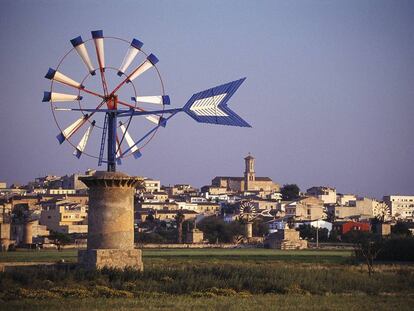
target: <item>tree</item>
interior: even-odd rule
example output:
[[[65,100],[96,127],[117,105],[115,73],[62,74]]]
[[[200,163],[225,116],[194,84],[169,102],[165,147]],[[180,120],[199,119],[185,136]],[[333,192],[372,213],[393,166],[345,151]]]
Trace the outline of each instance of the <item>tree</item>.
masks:
[[[364,260],[367,266],[369,275],[370,277],[374,272],[374,261],[382,249],[382,244],[380,239],[375,237],[377,236],[367,233],[360,236],[360,239],[356,242],[354,247],[356,258]]]
[[[312,226],[308,224],[303,224],[299,226],[300,237],[303,239],[307,239],[313,241],[317,240],[316,239],[316,232],[317,228]],[[318,228],[318,237],[319,241],[323,241],[324,242],[328,240],[328,236],[329,230],[325,228]]]
[[[244,234],[244,228],[242,224],[238,221],[234,221],[230,223],[225,223],[220,217],[214,216],[209,216],[211,217],[206,217],[201,220],[196,226],[203,232],[205,237],[210,243],[214,243],[219,242],[229,243],[233,242],[235,236],[239,236]]]
[[[406,223],[399,221],[393,226],[392,225],[391,232],[396,235],[407,236],[411,236],[411,230],[410,232],[409,227]]]
[[[282,199],[286,201],[291,201],[299,198],[299,194],[300,190],[298,186],[295,184],[284,184],[280,191],[282,195]]]
[[[176,224],[177,222],[178,238],[178,243],[182,243],[182,226],[185,219],[184,213],[180,210],[179,210],[175,216]]]
[[[258,220],[257,220],[253,221],[252,229],[253,231],[253,236],[261,237],[267,234],[268,234],[269,229],[267,224],[262,221]]]
[[[72,236],[68,234],[52,231],[49,236],[49,239],[54,240],[56,245],[57,245],[59,251],[61,250],[61,246],[66,244],[73,243],[74,241],[73,236]]]

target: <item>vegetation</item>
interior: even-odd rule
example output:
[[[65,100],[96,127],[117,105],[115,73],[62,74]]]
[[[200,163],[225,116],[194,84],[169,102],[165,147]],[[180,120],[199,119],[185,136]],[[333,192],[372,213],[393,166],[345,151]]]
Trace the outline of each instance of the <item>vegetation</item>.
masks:
[[[208,240],[210,244],[211,243],[232,243],[234,240],[234,238],[240,235],[243,235],[244,231],[243,225],[239,222],[235,221],[230,223],[225,223],[221,217],[214,216],[210,216],[205,218],[199,222],[197,226],[204,234],[204,238]]]
[[[316,241],[317,232],[316,228],[312,226],[307,224],[304,224],[299,226],[300,237],[303,239],[306,239],[310,241]],[[319,242],[327,242],[329,237],[329,233],[328,229],[324,228],[318,228],[318,236]]]
[[[61,299],[36,300],[28,299],[10,301],[2,305],[2,310],[59,311],[75,310],[79,311],[102,310],[136,310],[140,311],[165,310],[200,310],[209,311],[217,310],[236,311],[259,310],[267,311],[274,310],[294,310],[298,311],[307,310],[379,310],[395,310],[406,311],[411,310],[414,303],[414,297],[393,296],[387,295],[371,296],[360,293],[351,297],[347,294],[332,294],[324,296],[300,295],[283,295],[269,294],[252,296],[243,294],[239,294],[235,296],[212,296],[196,297],[192,295],[176,295],[160,294],[142,295],[138,298],[133,299],[113,298],[85,298],[81,300],[74,298],[66,298],[63,304]]]
[[[85,271],[73,265],[61,265],[54,267],[16,269],[0,273],[0,298],[3,310],[69,310],[73,309],[80,310],[144,309],[148,310],[163,309],[186,310],[200,309],[205,310],[249,310],[255,308],[262,310],[273,310],[277,304],[279,310],[331,309],[340,310],[356,309],[367,310],[371,309],[388,310],[394,308],[402,310],[414,302],[414,267],[409,265],[399,266],[392,265],[378,267],[377,272],[370,278],[362,266],[352,264],[351,251],[325,251],[315,250],[293,251],[281,251],[265,249],[181,249],[163,250],[157,249],[143,251],[144,272],[105,269],[101,271]],[[74,259],[77,254],[73,249],[60,251],[25,251],[1,253],[0,260],[8,261],[19,253],[20,260],[33,261],[38,257],[56,254]]]
[[[383,240],[379,242],[380,244],[381,250],[378,255],[376,259],[383,261],[407,261],[414,262],[414,237],[394,236]]]
[[[404,222],[397,222],[393,227],[392,225],[391,231],[392,229],[392,234],[396,235],[405,236],[410,236],[412,235],[410,230],[408,224]]]
[[[285,184],[280,190],[280,191],[282,195],[282,199],[288,201],[294,200],[299,198],[299,196],[300,188],[295,184]]]

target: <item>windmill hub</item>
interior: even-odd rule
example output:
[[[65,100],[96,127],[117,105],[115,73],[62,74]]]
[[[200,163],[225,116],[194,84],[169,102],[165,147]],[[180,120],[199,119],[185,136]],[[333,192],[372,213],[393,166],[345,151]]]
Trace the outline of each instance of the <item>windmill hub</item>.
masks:
[[[117,108],[118,96],[114,94],[112,95],[105,96],[105,100],[107,104],[108,109],[112,110],[116,110]]]

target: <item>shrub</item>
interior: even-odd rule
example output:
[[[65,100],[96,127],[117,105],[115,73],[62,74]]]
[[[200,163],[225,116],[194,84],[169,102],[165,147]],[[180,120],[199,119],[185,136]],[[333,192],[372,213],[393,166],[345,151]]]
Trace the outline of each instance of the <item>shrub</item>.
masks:
[[[38,299],[42,300],[47,299],[57,298],[61,297],[57,294],[47,290],[39,289],[27,289],[21,288],[18,293],[19,298],[23,298]]]
[[[96,286],[93,291],[94,296],[97,297],[116,298],[133,298],[133,294],[130,291],[112,289],[108,287],[104,286]]]
[[[93,296],[92,292],[86,289],[82,288],[52,288],[50,291],[60,296],[67,298],[88,298]]]
[[[382,241],[381,250],[377,257],[377,260],[392,261],[414,261],[414,237],[406,237],[400,236],[398,237],[393,237],[386,239]]]

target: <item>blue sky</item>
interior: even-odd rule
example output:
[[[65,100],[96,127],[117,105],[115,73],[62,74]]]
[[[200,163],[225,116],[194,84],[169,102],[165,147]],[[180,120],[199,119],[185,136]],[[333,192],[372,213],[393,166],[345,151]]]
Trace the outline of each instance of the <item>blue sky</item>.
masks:
[[[105,34],[130,40],[136,37],[144,42],[145,51],[155,53],[160,60],[158,66],[173,107],[181,107],[194,92],[243,77],[248,77],[228,105],[250,123],[252,128],[236,128],[199,124],[184,114],[174,118],[143,151],[143,157],[138,160],[128,158],[118,169],[132,175],[140,175],[160,179],[163,184],[186,183],[202,186],[218,175],[241,176],[244,168],[243,157],[250,151],[256,158],[257,176],[268,176],[280,183],[297,183],[303,190],[314,185],[334,185],[339,192],[379,197],[390,193],[414,194],[414,146],[412,137],[414,130],[414,3],[410,1],[112,1],[13,1],[5,0],[0,3],[1,77],[0,129],[2,136],[0,180],[23,183],[40,175],[69,173],[98,167],[95,159],[73,157],[70,144],[58,145],[55,137],[58,132],[48,104],[41,102],[42,92],[50,87],[43,75],[71,48],[69,40],[79,35],[89,39],[91,30],[103,29]]]

